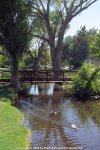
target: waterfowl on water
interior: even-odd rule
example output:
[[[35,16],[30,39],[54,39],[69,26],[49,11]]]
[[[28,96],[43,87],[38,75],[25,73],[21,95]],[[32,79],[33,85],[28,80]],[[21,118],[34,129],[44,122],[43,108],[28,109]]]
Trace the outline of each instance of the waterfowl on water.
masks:
[[[77,125],[73,124],[70,126],[74,129],[78,129]]]
[[[52,110],[50,115],[57,115],[57,112]]]

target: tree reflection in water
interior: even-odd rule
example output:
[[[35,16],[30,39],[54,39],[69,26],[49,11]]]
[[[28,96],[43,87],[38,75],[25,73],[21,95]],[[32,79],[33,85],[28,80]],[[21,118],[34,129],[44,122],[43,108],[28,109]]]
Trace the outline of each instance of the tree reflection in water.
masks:
[[[77,101],[69,97],[69,98],[64,97],[63,93],[63,89],[59,84],[58,88],[56,84],[54,87],[54,83],[51,89],[49,89],[50,84],[41,84],[35,87],[39,88],[38,89],[38,95],[32,94],[34,95],[30,98],[23,99],[21,102],[22,107],[22,111],[25,113],[25,117],[28,125],[31,131],[31,145],[34,146],[42,146],[40,147],[47,146],[45,147],[54,146],[60,146],[73,147],[77,145],[82,145],[82,147],[86,147],[86,149],[91,150],[91,149],[95,150],[96,146],[96,150],[100,150],[100,142],[98,142],[100,139],[100,103],[99,101],[93,102],[95,101],[91,101],[85,102]],[[71,127],[72,123],[73,125],[75,123],[79,125],[79,130],[73,130]],[[50,114],[52,110],[53,110],[57,111],[57,115],[50,116]],[[49,90],[49,95],[48,93]]]
[[[38,84],[38,90],[36,89],[35,91],[37,91],[38,95],[35,96],[33,92],[33,96],[29,102],[29,98],[28,100],[28,104],[29,103],[33,106],[31,108],[26,111],[25,109],[23,110],[26,115],[26,121],[27,119],[29,123],[26,124],[30,124],[31,134],[31,142],[32,146],[61,146],[74,147],[78,142],[75,136],[73,139],[69,138],[71,137],[66,134],[67,128],[71,128],[71,123],[69,122],[66,123],[65,127],[62,125],[64,125],[63,114],[63,89],[61,85],[53,84],[52,88],[51,89],[50,84]],[[52,110],[56,111],[58,113],[55,115],[51,116],[50,114]],[[36,88],[37,88],[37,86],[35,86]],[[49,95],[48,93],[49,90]]]
[[[83,124],[87,122],[89,118],[90,119],[91,118],[95,124],[96,123],[99,127],[100,125],[100,100],[94,101],[89,100],[84,102],[78,101],[72,101],[73,105],[77,110],[78,115],[83,123]]]

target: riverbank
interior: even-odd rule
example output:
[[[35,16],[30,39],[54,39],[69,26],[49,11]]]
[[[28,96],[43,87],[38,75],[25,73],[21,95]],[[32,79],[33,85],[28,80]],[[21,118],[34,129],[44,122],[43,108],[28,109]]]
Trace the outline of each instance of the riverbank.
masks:
[[[74,96],[73,85],[73,83],[72,82],[68,82],[63,85],[64,93],[65,96],[72,96],[70,97]]]
[[[25,127],[24,127],[23,123],[24,117],[22,113],[16,108],[12,106],[11,105],[12,101],[16,95],[16,94],[13,89],[8,86],[0,86],[0,117],[0,150],[4,150],[2,149],[9,150],[16,150],[16,149],[24,147],[25,148],[29,146],[29,138],[30,134],[29,130]]]
[[[85,98],[84,97],[82,98],[81,96],[81,98],[77,96],[76,97],[73,89],[73,84],[74,83],[70,82],[63,85],[64,92],[64,96],[68,96],[76,98],[78,100],[85,101],[89,101],[87,100],[92,101],[100,100],[100,95],[96,95]]]

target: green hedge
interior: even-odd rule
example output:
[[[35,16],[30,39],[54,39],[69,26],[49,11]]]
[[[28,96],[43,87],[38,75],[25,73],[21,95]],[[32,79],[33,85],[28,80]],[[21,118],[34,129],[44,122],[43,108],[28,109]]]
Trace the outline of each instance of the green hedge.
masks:
[[[92,65],[88,64],[84,64],[81,68],[77,73],[75,77],[74,78],[73,84],[74,94],[78,97],[84,98],[87,97],[91,96],[100,95],[100,68],[96,68]]]

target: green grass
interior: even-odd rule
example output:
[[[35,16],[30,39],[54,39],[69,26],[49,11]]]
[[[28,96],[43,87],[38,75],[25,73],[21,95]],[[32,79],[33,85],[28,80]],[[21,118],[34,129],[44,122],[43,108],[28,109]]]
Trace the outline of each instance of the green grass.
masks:
[[[24,148],[28,146],[29,144],[29,131],[24,127],[22,123],[23,117],[23,116],[20,111],[15,108],[12,106],[3,102],[0,102],[0,150],[15,150],[19,148],[24,147]]]
[[[23,122],[24,117],[22,113],[16,108],[10,105],[11,104],[11,100],[15,98],[16,96],[16,94],[12,88],[8,86],[0,86],[0,150],[17,150],[17,149],[22,147],[27,148],[25,147],[29,146],[29,138],[30,134],[28,129],[24,127]]]
[[[7,68],[0,68],[0,79],[7,79],[11,78],[11,73],[9,69]]]
[[[9,68],[0,68],[0,71],[4,71],[9,70]]]
[[[72,82],[68,82],[64,84],[64,93],[67,97],[67,95],[71,95],[72,97],[73,93],[73,83]]]

